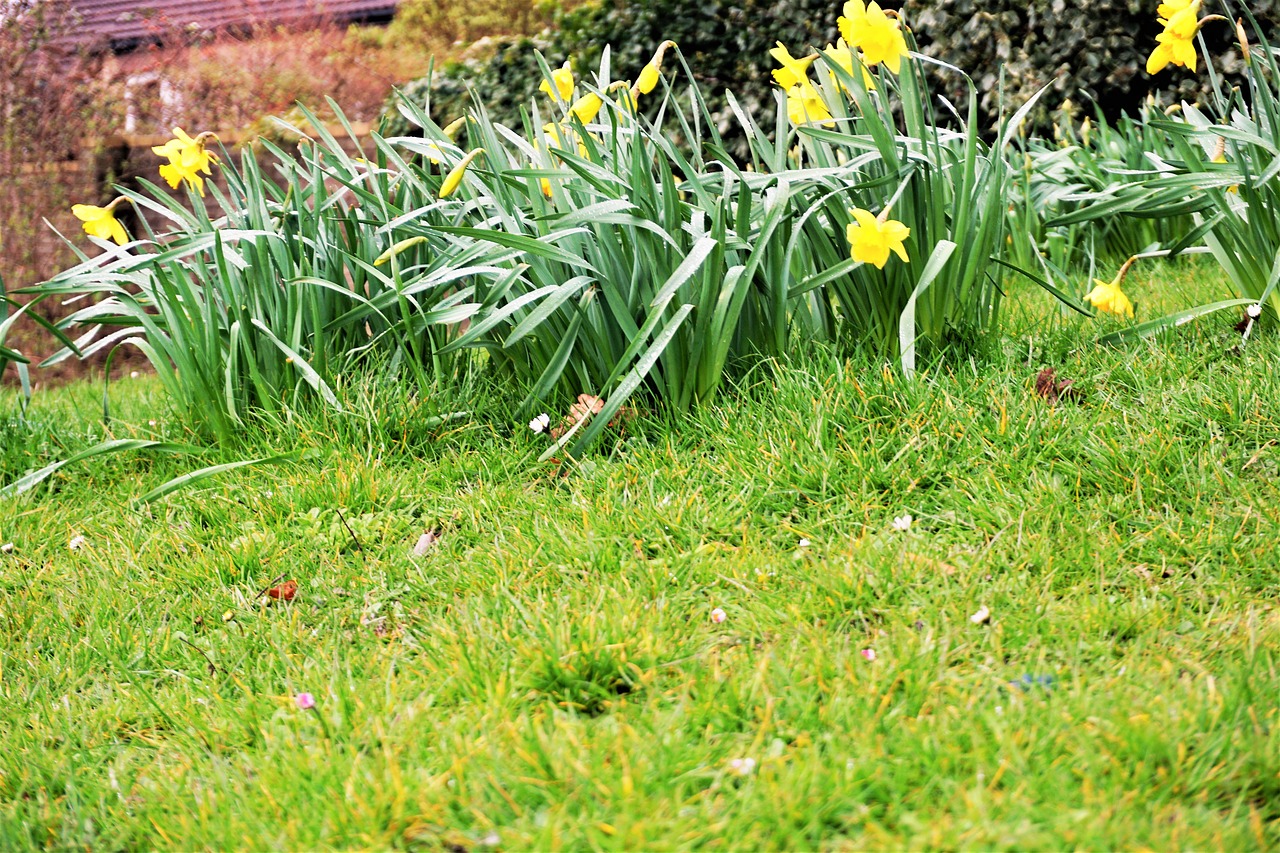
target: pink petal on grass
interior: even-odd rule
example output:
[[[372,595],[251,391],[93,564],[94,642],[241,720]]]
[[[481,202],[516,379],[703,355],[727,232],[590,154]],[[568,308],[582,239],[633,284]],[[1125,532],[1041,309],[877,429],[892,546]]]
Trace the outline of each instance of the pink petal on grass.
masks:
[[[305,692],[296,695],[295,702],[298,708],[302,710],[308,710],[314,708],[316,703],[312,694]]]

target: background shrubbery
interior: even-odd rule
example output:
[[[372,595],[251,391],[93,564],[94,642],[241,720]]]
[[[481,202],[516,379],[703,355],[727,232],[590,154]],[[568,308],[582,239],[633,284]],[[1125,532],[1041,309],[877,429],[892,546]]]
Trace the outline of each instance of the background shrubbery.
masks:
[[[733,122],[723,93],[727,89],[771,130],[773,94],[771,49],[779,39],[795,51],[835,41],[842,3],[831,0],[740,0],[656,0],[646,3],[592,0],[554,15],[553,26],[536,38],[495,39],[481,55],[440,68],[429,85],[425,79],[406,86],[403,94],[421,104],[431,90],[433,118],[445,122],[463,112],[471,88],[499,122],[519,125],[519,106],[535,92],[541,79],[533,52],[540,49],[553,66],[569,58],[578,74],[595,71],[604,46],[610,44],[614,77],[637,73],[663,38],[678,42],[724,129]],[[1145,73],[1145,60],[1160,28],[1155,17],[1156,0],[915,0],[900,4],[923,52],[965,70],[978,82],[982,121],[990,127],[998,111],[1003,68],[1006,104],[1020,105],[1046,83],[1053,86],[1030,119],[1029,130],[1049,131],[1052,113],[1067,97],[1083,104],[1096,101],[1108,119],[1135,112],[1150,90],[1165,103],[1199,99],[1210,90],[1207,77],[1166,72],[1151,78]],[[1240,57],[1229,28],[1221,23],[1205,27],[1204,34],[1219,69],[1229,74],[1239,69]],[[932,86],[964,113],[969,99],[961,77],[937,68]],[[1260,0],[1249,7],[1266,29],[1280,21],[1280,2]],[[408,128],[393,117],[395,132]]]

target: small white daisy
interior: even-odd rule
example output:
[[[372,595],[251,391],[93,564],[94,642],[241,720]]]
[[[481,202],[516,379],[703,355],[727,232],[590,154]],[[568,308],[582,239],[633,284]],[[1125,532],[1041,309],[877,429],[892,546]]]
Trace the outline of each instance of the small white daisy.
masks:
[[[756,766],[756,759],[749,757],[731,759],[728,763],[728,769],[740,776],[748,776],[753,772]]]
[[[69,549],[73,551],[82,549],[87,543],[86,537],[82,535],[76,535],[70,539],[68,545]]]
[[[893,518],[892,525],[895,530],[902,531],[908,531],[913,523],[913,518],[909,513]]]
[[[721,608],[717,607],[712,610],[710,616],[712,622],[718,624],[725,622],[727,618],[726,612]]]
[[[969,617],[969,621],[976,625],[985,623],[989,621],[991,614],[989,608],[984,605]]]
[[[550,422],[550,416],[546,413],[542,413],[531,420],[528,427],[534,432],[539,434],[544,432],[549,428]]]

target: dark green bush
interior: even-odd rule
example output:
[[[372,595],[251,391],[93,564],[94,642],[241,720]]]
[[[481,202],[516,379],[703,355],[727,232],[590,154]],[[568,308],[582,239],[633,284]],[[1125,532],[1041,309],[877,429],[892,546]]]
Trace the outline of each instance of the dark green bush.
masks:
[[[518,124],[520,108],[541,81],[533,51],[540,48],[553,68],[568,58],[579,75],[595,71],[605,44],[611,45],[614,78],[636,74],[664,38],[678,42],[724,131],[734,124],[722,93],[728,88],[757,120],[769,128],[774,117],[771,48],[780,40],[798,55],[808,46],[823,47],[838,36],[836,22],[844,4],[827,0],[738,0],[656,0],[644,3],[593,0],[556,16],[556,26],[539,39],[498,40],[491,58],[446,66],[433,82],[433,116],[442,122],[462,113],[470,85],[499,122]],[[1031,127],[1047,130],[1052,112],[1068,97],[1083,105],[1095,100],[1108,119],[1134,112],[1151,90],[1165,103],[1198,99],[1208,91],[1207,75],[1174,68],[1149,77],[1144,66],[1160,28],[1154,15],[1159,0],[910,0],[885,6],[900,7],[923,52],[967,71],[978,84],[982,119],[988,125],[997,117],[1003,66],[1005,104],[1017,106],[1045,84],[1051,84]],[[1204,32],[1218,69],[1231,73],[1241,64],[1232,29],[1222,21],[1206,25]],[[934,90],[963,112],[967,106],[966,85],[953,74],[937,69]],[[1259,0],[1249,6],[1269,33],[1280,18],[1280,0]],[[427,88],[423,81],[405,88],[405,95],[422,102]],[[1207,0],[1205,13],[1221,11],[1217,3]]]
[[[661,40],[676,40],[708,98],[708,105],[723,129],[730,129],[734,122],[723,93],[728,88],[751,114],[771,128],[774,112],[769,51],[779,39],[788,45],[825,44],[835,39],[839,7],[823,0],[743,0],[739,2],[664,0],[642,3],[587,2],[557,16],[556,26],[539,38],[495,40],[491,57],[450,64],[437,74],[431,86],[433,118],[442,123],[460,114],[467,104],[467,87],[472,87],[497,121],[518,126],[520,103],[526,103],[542,81],[533,51],[540,48],[552,68],[569,59],[577,76],[590,75],[598,68],[605,44],[610,46],[613,78],[633,78],[650,58]],[[404,96],[424,103],[427,90],[426,81],[418,81],[403,89]],[[390,131],[402,132],[408,129],[398,116]],[[669,57],[663,69],[668,73],[677,66]]]

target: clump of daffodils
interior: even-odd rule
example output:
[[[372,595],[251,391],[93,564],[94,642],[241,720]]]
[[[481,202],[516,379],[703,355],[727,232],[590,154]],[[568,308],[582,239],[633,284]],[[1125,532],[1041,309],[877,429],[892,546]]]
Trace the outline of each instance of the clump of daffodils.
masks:
[[[902,58],[908,56],[909,52],[897,12],[883,10],[876,2],[865,3],[861,0],[847,0],[837,23],[841,34],[835,45],[828,44],[822,52],[830,63],[852,76],[857,64],[867,89],[875,88],[869,69],[881,64],[894,74],[899,73]],[[835,122],[829,107],[808,77],[810,65],[818,58],[817,52],[797,59],[781,41],[769,53],[781,67],[773,71],[773,78],[786,93],[788,117],[793,125],[816,123],[830,126]],[[841,80],[841,87],[848,93],[848,86]]]
[[[875,1],[865,4],[860,0],[848,0],[843,7],[843,15],[836,21],[842,37],[849,47],[860,52],[862,61],[866,66],[873,67],[882,63],[894,74],[899,74],[901,59],[909,53],[897,14],[882,9]]]

